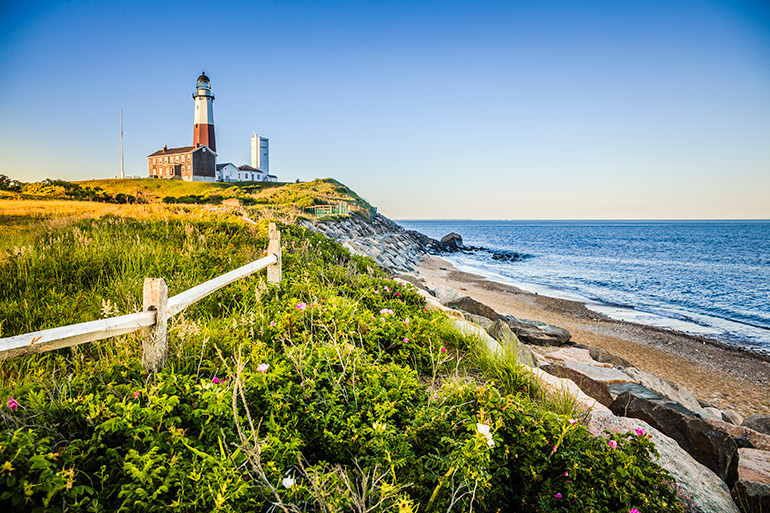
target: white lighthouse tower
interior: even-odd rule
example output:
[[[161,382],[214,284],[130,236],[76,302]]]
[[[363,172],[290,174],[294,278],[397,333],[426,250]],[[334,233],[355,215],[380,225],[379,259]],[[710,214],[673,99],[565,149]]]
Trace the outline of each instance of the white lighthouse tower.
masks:
[[[197,80],[196,92],[193,95],[195,103],[194,132],[193,143],[195,146],[202,145],[206,145],[216,153],[216,148],[213,113],[213,106],[214,96],[211,91],[210,80],[203,71]]]

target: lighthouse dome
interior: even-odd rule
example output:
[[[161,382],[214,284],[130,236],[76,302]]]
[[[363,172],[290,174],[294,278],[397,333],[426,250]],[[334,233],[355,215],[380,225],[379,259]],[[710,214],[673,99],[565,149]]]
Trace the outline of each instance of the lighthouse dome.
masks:
[[[203,82],[207,83],[209,82],[209,78],[205,75],[205,72],[201,72],[203,73],[198,77],[197,81],[199,82]]]

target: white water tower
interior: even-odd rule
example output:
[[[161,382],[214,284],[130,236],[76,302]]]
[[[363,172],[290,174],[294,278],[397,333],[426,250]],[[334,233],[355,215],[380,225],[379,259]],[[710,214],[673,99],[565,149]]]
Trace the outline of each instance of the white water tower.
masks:
[[[268,138],[259,135],[254,132],[251,139],[251,167],[252,167],[266,174],[269,174],[269,142]]]

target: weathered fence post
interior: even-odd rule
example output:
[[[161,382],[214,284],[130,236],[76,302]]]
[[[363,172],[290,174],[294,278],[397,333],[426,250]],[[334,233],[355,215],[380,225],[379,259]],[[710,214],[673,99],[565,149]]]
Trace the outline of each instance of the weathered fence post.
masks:
[[[276,227],[275,223],[271,222],[269,225],[269,236],[268,255],[275,255],[277,259],[277,262],[267,267],[267,283],[280,283],[282,271],[282,262],[281,247],[280,232]]]
[[[167,327],[168,315],[167,311],[168,293],[167,286],[162,278],[145,278],[143,290],[143,311],[156,310],[156,324],[146,329],[144,338],[142,342],[142,365],[144,369],[153,372],[159,371],[165,364],[167,356]]]

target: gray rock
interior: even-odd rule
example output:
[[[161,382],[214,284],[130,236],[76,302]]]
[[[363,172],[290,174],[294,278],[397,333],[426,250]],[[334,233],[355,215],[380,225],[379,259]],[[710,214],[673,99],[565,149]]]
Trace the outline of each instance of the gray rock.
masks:
[[[450,287],[442,285],[438,285],[433,291],[433,292],[436,297],[441,303],[446,305],[448,303],[459,299],[463,297],[458,291]]]
[[[703,408],[704,412],[709,415],[713,418],[718,420],[722,420],[723,418],[722,411],[715,407],[712,406]],[[704,416],[706,415],[701,415]]]
[[[582,348],[575,346],[567,346],[546,352],[543,357],[558,364],[563,364],[567,362],[573,362],[596,366],[611,367],[611,364],[598,362],[592,358],[588,349]]]
[[[449,307],[454,308],[473,314],[488,318],[493,321],[500,319],[500,315],[491,308],[469,297],[465,296],[445,303]]]
[[[749,428],[766,435],[770,435],[770,416],[757,415],[753,415],[748,417],[743,421],[742,426]]]
[[[634,394],[635,396],[651,400],[663,400],[665,398],[656,392],[649,389],[637,383],[630,382],[628,383],[620,383],[614,384],[609,387],[609,391],[613,397],[613,400],[624,393],[628,392]]]
[[[557,377],[569,379],[575,383],[583,392],[605,406],[609,406],[612,402],[614,398],[609,394],[608,386],[561,364],[551,363],[540,367],[547,372]]]
[[[453,250],[463,247],[463,241],[461,236],[454,232],[452,232],[441,238],[441,242],[446,249]]]
[[[503,315],[502,317],[517,336],[518,338],[526,343],[543,346],[558,346],[563,345],[569,342],[571,335],[567,330],[559,327],[536,321],[518,319],[509,315]]]
[[[487,328],[487,332],[504,347],[514,354],[518,362],[529,367],[537,367],[537,361],[534,354],[531,349],[517,339],[516,335],[512,331],[504,321],[500,320],[496,320],[491,326]]]
[[[674,486],[679,500],[684,506],[687,513],[739,513],[732,500],[728,487],[711,471],[696,461],[688,454],[672,439],[641,420],[615,416],[599,411],[594,411],[589,414],[587,426],[589,432],[597,436],[603,436],[605,430],[612,432],[633,433],[636,428],[643,428],[651,437],[659,454],[657,463],[670,472],[675,480]]]
[[[733,490],[733,496],[736,502],[744,513],[766,513],[770,512],[770,485],[740,479],[736,484]]]
[[[722,412],[724,421],[739,426],[743,423],[744,419],[742,416],[733,410],[728,409]]]
[[[603,363],[609,363],[617,367],[634,367],[630,362],[603,349],[591,346],[587,346],[591,357],[598,362]]]
[[[463,316],[465,319],[476,324],[487,330],[493,325],[493,321],[485,317],[473,314],[468,313],[464,313]]]
[[[704,421],[682,405],[667,399],[652,399],[640,397],[631,392],[627,391],[617,397],[609,407],[614,414],[643,420],[676,441],[681,447],[698,461],[715,472],[730,488],[738,480],[738,447],[732,436],[723,430]]]
[[[636,381],[645,387],[654,391],[661,395],[681,404],[690,410],[701,416],[711,416],[711,414],[705,411],[696,398],[685,388],[677,384],[649,373],[644,372],[634,367],[624,369],[624,372]],[[713,417],[721,420],[721,415],[718,417]]]

